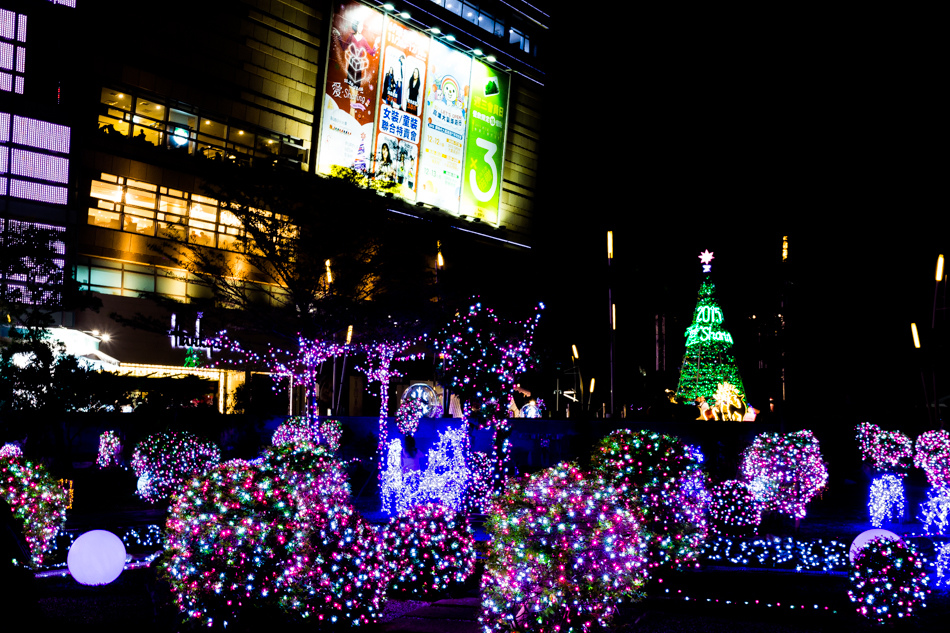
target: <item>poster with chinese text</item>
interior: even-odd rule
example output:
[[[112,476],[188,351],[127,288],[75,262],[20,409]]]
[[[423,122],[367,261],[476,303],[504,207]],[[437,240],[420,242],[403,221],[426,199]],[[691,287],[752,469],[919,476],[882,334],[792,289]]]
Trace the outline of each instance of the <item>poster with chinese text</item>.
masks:
[[[503,156],[504,150],[509,79],[508,75],[492,68],[475,59],[472,65],[471,96],[462,183],[462,195],[459,213],[475,217],[492,224],[498,223],[498,209],[502,184]]]

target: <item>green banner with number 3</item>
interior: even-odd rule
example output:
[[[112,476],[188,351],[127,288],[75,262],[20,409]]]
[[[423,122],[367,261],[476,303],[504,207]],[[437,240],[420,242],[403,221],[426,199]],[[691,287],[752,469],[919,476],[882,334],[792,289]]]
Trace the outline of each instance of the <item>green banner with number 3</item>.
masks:
[[[508,76],[476,60],[473,64],[471,81],[472,91],[466,146],[460,214],[475,217],[492,224],[498,224],[498,209],[502,186],[502,176],[509,80]]]

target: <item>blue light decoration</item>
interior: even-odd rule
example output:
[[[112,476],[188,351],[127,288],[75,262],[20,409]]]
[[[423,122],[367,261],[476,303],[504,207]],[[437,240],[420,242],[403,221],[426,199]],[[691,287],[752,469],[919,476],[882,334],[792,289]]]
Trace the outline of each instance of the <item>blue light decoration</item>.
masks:
[[[923,525],[926,533],[930,535],[937,534],[946,534],[948,526],[948,513],[950,513],[950,487],[942,486],[936,486],[929,489],[927,501],[921,504],[918,518]]]
[[[875,478],[871,484],[868,506],[871,522],[874,527],[880,528],[885,520],[892,521],[900,521],[904,518],[905,506],[904,484],[901,478],[892,474],[886,474]]]
[[[401,463],[402,441],[394,438],[389,444],[381,485],[382,510],[391,515],[404,515],[414,507],[429,503],[439,504],[455,512],[460,512],[471,476],[467,466],[468,436],[464,427],[456,427],[439,433],[439,438],[434,448],[429,450],[427,466],[424,471],[414,470],[404,471]]]
[[[943,588],[950,587],[950,542],[935,543],[936,557],[935,565],[936,569],[936,578],[935,587],[939,587]]]

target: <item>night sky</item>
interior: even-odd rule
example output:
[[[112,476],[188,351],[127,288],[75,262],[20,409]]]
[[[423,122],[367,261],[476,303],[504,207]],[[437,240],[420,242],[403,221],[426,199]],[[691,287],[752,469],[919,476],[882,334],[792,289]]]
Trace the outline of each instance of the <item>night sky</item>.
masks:
[[[932,398],[931,358],[913,351],[910,322],[923,326],[924,347],[935,342],[930,330],[937,254],[950,252],[936,130],[940,130],[934,57],[926,33],[906,31],[898,21],[832,18],[773,21],[776,16],[744,16],[740,22],[718,14],[708,23],[698,15],[680,24],[677,17],[648,15],[632,30],[614,37],[588,36],[597,45],[560,47],[547,86],[554,112],[546,121],[542,169],[542,203],[536,217],[542,236],[538,289],[550,307],[546,335],[569,364],[571,342],[577,343],[588,374],[607,382],[607,335],[606,230],[614,230],[613,288],[618,311],[616,394],[637,390],[639,368],[655,369],[654,314],[666,314],[668,355],[673,385],[701,276],[698,254],[707,248],[715,253],[712,275],[753,405],[764,408],[773,389],[757,383],[757,332],[751,317],[779,313],[785,297],[788,414],[821,417],[823,423],[849,425],[867,419],[893,428],[909,421],[925,425],[921,366]],[[938,362],[938,393],[947,393],[950,383],[939,378],[948,363],[945,350]],[[790,236],[789,261],[781,263],[782,235]],[[578,28],[573,20],[557,26],[552,35]]]

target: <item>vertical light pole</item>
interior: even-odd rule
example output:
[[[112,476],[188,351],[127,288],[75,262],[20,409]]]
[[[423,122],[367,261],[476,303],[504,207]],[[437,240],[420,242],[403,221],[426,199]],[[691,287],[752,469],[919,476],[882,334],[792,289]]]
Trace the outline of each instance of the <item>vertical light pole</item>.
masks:
[[[607,231],[607,261],[608,301],[609,353],[609,413],[612,418],[614,411],[614,354],[616,322],[616,313],[615,306],[612,300],[612,270],[611,266],[613,257],[613,236],[612,231]]]
[[[921,377],[925,403],[925,407],[927,410],[929,423],[933,425],[933,420],[930,413],[930,400],[928,396],[923,365],[921,365]],[[915,322],[911,322],[911,331],[915,349],[921,349],[920,340],[917,327]]]
[[[932,334],[931,339],[937,342],[936,329],[936,306],[940,282],[944,280],[944,254],[939,254],[937,260],[935,275],[935,289],[932,316],[932,326],[931,330]],[[936,389],[936,360],[937,354],[934,353],[931,367],[932,371],[932,390],[935,420],[939,425],[942,430],[943,422],[939,414],[937,390]]]

